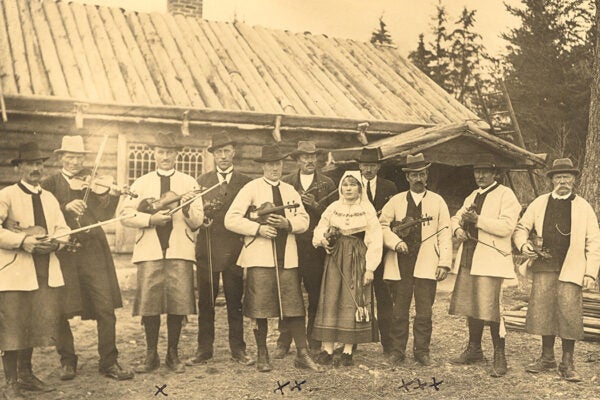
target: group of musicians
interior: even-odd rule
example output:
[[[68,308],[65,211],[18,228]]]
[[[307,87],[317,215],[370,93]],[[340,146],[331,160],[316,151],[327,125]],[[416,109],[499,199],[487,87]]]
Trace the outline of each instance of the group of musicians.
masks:
[[[409,333],[409,312],[414,295],[413,356],[423,366],[431,365],[432,308],[438,283],[452,270],[452,236],[461,243],[453,266],[457,277],[448,312],[467,317],[469,344],[451,363],[470,364],[484,359],[481,343],[484,326],[489,325],[494,351],[491,376],[506,375],[505,334],[501,310],[502,280],[515,277],[511,245],[531,259],[521,271],[533,280],[526,330],[542,337],[542,356],[526,368],[531,374],[555,369],[554,338],[561,337],[563,353],[558,372],[565,380],[580,381],[573,362],[574,342],[583,338],[582,287],[593,288],[600,264],[600,233],[594,209],[572,190],[579,172],[569,159],[556,159],[547,173],[554,190],[534,200],[519,221],[521,206],[512,190],[498,182],[500,170],[491,156],[481,157],[472,164],[477,187],[451,219],[445,199],[426,188],[430,164],[421,153],[408,156],[403,171],[410,190],[399,193],[394,183],[377,176],[382,161],[379,149],[364,148],[358,160],[359,171],[347,171],[338,185],[317,170],[318,149],[311,141],[300,141],[295,151],[287,155],[276,145],[264,145],[255,162],[261,166],[262,176],[254,180],[235,169],[236,142],[223,131],[213,137],[210,148],[216,169],[195,179],[174,169],[181,144],[174,134],[158,134],[153,144],[156,170],[137,178],[118,207],[121,190],[108,184],[105,191],[92,191],[97,165],[90,171],[83,166],[87,152],[81,136],[65,136],[57,153],[63,168],[44,179],[44,161],[48,159],[35,142],[21,144],[13,163],[20,181],[0,190],[0,345],[6,382],[4,399],[24,399],[21,390],[50,391],[54,388],[34,376],[31,361],[34,347],[55,345],[61,359],[60,380],[71,380],[77,376],[77,357],[69,319],[77,315],[97,322],[99,367],[101,374],[118,380],[133,379],[134,372],[118,362],[115,309],[123,306],[115,268],[102,223],[115,220],[136,230],[132,262],[137,266],[137,285],[132,314],[141,316],[147,347],[145,360],[135,372],[146,373],[159,369],[158,341],[162,314],[167,314],[167,367],[176,373],[212,359],[215,334],[215,302],[222,279],[227,311],[231,359],[264,372],[272,370],[267,347],[268,318],[279,318],[279,336],[273,357],[285,358],[293,340],[296,348],[295,366],[319,372],[328,364],[352,365],[352,353],[358,343],[379,340],[390,366],[404,362]],[[198,345],[193,358],[182,362],[177,348],[184,318],[198,312]],[[251,318],[257,349],[257,360],[247,355],[242,316]],[[291,155],[299,169],[283,177],[283,160]],[[308,294],[308,314],[303,301],[301,282]],[[194,263],[198,293],[196,306],[194,288]]]

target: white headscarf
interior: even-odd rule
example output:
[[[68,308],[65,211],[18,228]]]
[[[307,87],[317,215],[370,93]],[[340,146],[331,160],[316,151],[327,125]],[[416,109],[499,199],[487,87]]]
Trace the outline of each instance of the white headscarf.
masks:
[[[359,193],[359,198],[356,203],[358,204],[362,203],[363,197],[365,195],[365,191],[364,186],[362,182],[361,175],[360,171],[354,170],[345,171],[339,182],[338,188],[339,198],[341,202],[344,202],[344,198],[342,192],[342,184],[345,178],[349,176],[355,178],[359,185],[361,189]]]

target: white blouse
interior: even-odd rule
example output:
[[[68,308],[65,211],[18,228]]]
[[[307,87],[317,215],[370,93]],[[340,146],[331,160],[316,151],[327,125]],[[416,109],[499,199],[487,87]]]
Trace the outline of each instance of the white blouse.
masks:
[[[381,262],[383,245],[383,239],[382,230],[375,210],[369,201],[351,203],[341,199],[334,202],[324,211],[318,224],[314,231],[313,240],[314,247],[322,246],[322,242],[325,234],[330,226],[338,227],[343,235],[351,235],[358,232],[365,231],[364,242],[367,248],[366,257],[366,266],[367,270],[374,271]]]

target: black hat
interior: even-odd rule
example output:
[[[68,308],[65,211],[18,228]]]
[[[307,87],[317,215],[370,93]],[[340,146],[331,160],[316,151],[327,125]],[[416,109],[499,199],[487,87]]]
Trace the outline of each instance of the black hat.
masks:
[[[419,172],[424,170],[430,167],[431,163],[426,162],[423,153],[419,153],[415,155],[407,155],[407,162],[406,167],[402,168],[402,171],[407,172]]]
[[[217,149],[225,146],[230,144],[235,146],[237,144],[236,143],[225,131],[217,133],[216,134],[212,136],[212,142],[211,146],[206,149],[211,153],[212,153]]]
[[[48,159],[48,156],[44,156],[42,152],[39,150],[37,142],[28,142],[20,145],[18,149],[18,157],[11,160],[11,165],[15,166],[22,162],[27,161],[35,161],[39,160],[44,161]]]
[[[152,145],[153,147],[157,147],[169,149],[181,150],[184,146],[176,141],[176,134],[172,133],[162,132],[158,132],[160,133],[156,134],[154,143]]]
[[[381,163],[382,161],[381,159],[382,157],[380,148],[376,147],[378,148],[363,148],[361,152],[360,158],[357,161],[360,163]]]
[[[550,178],[557,173],[570,173],[576,176],[580,175],[580,171],[574,167],[572,160],[568,158],[561,158],[553,161],[552,167],[546,172],[546,176]]]
[[[278,145],[266,145],[262,147],[261,154],[261,158],[255,158],[254,161],[262,163],[282,160],[289,156],[288,154],[282,152]]]
[[[494,158],[493,155],[485,153],[480,155],[479,156],[475,161],[473,164],[473,169],[497,169],[497,166]]]

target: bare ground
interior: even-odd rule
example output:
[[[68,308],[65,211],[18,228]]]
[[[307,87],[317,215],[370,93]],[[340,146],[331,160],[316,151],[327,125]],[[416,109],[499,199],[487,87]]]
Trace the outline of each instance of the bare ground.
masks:
[[[360,345],[354,357],[355,366],[332,368],[321,374],[294,369],[292,353],[282,360],[272,360],[274,370],[269,373],[259,373],[252,367],[246,367],[229,360],[224,299],[219,297],[217,311],[217,337],[215,345],[215,358],[208,364],[187,369],[183,375],[172,374],[163,364],[155,374],[137,376],[131,381],[116,382],[100,375],[97,371],[95,322],[74,320],[72,324],[80,360],[77,379],[62,383],[58,377],[59,360],[53,348],[36,349],[34,356],[34,368],[38,376],[57,388],[55,392],[29,397],[42,400],[63,399],[262,399],[289,398],[332,399],[398,399],[402,398],[479,399],[600,399],[598,386],[599,362],[586,362],[587,355],[600,350],[599,343],[578,342],[576,346],[576,367],[585,380],[578,384],[568,383],[560,379],[555,372],[536,375],[526,373],[523,368],[540,352],[540,339],[520,332],[508,331],[507,342],[508,374],[503,378],[491,378],[488,373],[493,353],[491,341],[486,328],[483,346],[488,362],[469,366],[453,366],[448,360],[461,351],[466,342],[467,332],[464,320],[447,314],[450,293],[439,293],[434,308],[434,327],[431,350],[434,365],[426,368],[418,365],[409,350],[408,358],[400,368],[385,366],[379,344]],[[131,305],[132,293],[124,293],[125,307],[117,311],[117,335],[121,362],[134,368],[142,362],[145,350],[143,331],[139,318],[131,318]],[[195,349],[197,322],[193,316],[183,330],[179,355],[184,359],[193,355]],[[255,356],[255,347],[249,321],[246,319],[246,338],[249,353]],[[166,350],[166,330],[163,319],[159,351],[163,360]],[[418,379],[428,384],[420,390],[414,382],[408,391],[401,387],[403,378],[405,382]],[[275,321],[271,321],[268,341],[270,349],[274,349],[276,338]],[[432,377],[443,381],[438,391],[431,387]],[[307,380],[300,390],[290,390],[295,381]],[[274,391],[278,383],[292,382],[283,389],[283,394]],[[505,304],[511,306],[510,291],[505,291]],[[158,393],[156,388],[167,384],[163,391],[169,396]],[[556,355],[560,357],[560,341],[556,342]],[[412,349],[412,340],[407,347]]]

